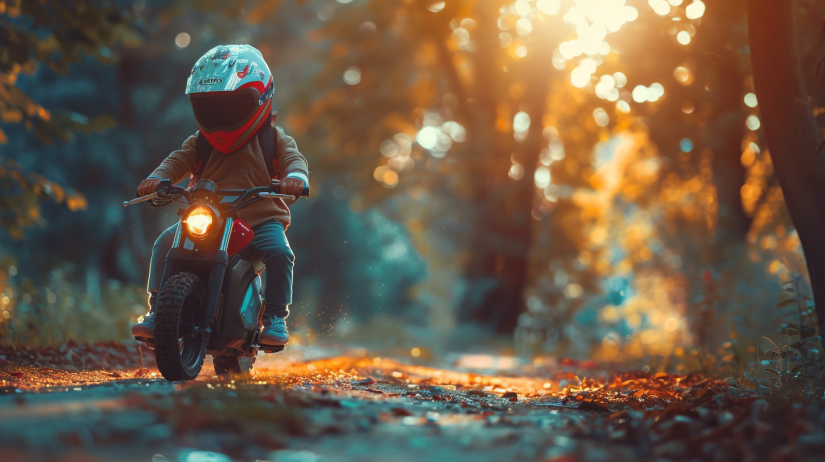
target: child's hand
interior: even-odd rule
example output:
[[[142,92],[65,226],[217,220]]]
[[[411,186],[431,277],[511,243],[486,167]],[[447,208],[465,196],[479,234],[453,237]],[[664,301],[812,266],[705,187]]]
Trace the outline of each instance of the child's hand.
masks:
[[[300,196],[304,188],[304,183],[302,179],[296,178],[285,178],[280,180],[280,193],[282,194],[295,196],[297,198]]]
[[[142,181],[139,186],[137,191],[138,197],[145,196],[156,192],[157,185],[162,181],[158,178],[149,178]]]

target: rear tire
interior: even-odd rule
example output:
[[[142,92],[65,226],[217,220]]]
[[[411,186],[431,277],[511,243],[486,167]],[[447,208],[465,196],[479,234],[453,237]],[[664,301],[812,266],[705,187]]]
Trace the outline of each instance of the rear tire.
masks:
[[[205,358],[208,335],[199,333],[181,338],[181,326],[184,325],[184,331],[192,332],[191,326],[199,326],[203,321],[204,288],[197,277],[189,273],[177,273],[165,282],[158,296],[154,343],[157,366],[163,377],[170,381],[185,381],[194,380],[200,372]]]
[[[245,356],[223,355],[216,356],[213,356],[213,363],[216,374],[222,378],[228,378],[232,376],[249,374],[254,364],[255,358]]]

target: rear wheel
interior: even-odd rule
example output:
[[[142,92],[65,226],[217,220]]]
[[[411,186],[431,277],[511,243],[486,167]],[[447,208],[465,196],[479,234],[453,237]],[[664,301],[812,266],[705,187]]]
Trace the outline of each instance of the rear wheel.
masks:
[[[245,356],[223,355],[219,355],[217,356],[213,356],[213,363],[216,374],[221,377],[226,378],[236,375],[244,375],[249,374],[253,366],[255,358]]]
[[[186,381],[196,379],[203,365],[209,336],[201,330],[203,318],[204,288],[197,277],[189,273],[178,273],[167,280],[161,290],[158,298],[154,341],[157,366],[164,378],[170,381]]]

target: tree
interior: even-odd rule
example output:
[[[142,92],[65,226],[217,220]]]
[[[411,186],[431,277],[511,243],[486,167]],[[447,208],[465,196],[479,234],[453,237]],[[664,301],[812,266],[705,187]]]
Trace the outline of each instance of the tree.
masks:
[[[0,6],[0,77],[0,111],[3,123],[22,123],[43,142],[49,144],[54,143],[57,137],[65,142],[70,140],[75,132],[87,133],[111,128],[115,122],[111,117],[101,116],[91,119],[73,112],[60,112],[53,114],[46,108],[29,98],[16,84],[19,74],[33,75],[40,65],[45,65],[60,74],[67,74],[71,63],[78,63],[85,54],[105,64],[117,63],[117,55],[111,48],[120,41],[134,46],[140,39],[124,9],[104,0],[87,1],[75,0],[68,3],[58,1],[38,2],[17,0]],[[0,130],[0,142],[6,143],[6,136]]]
[[[791,216],[804,250],[820,325],[825,319],[825,244],[820,232],[825,228],[825,219],[821,198],[825,196],[825,158],[822,154],[823,137],[814,115],[806,80],[806,73],[801,64],[795,15],[797,14],[796,3],[792,1],[749,0],[749,24],[755,86],[761,107],[765,133],[779,182]],[[820,28],[813,39],[820,47],[813,52],[819,54],[825,52],[825,39]],[[823,78],[825,71],[820,65],[816,77]],[[807,79],[816,81],[810,74]]]
[[[43,64],[59,74],[68,74],[70,64],[79,62],[85,54],[105,64],[114,64],[118,55],[110,48],[119,42],[136,43],[139,38],[124,10],[106,1],[40,2],[24,2],[18,0],[0,4],[0,121],[9,124],[21,124],[42,143],[52,144],[59,140],[68,143],[76,132],[87,133],[104,131],[114,126],[114,118],[104,115],[90,119],[84,115],[69,111],[51,111],[28,96],[18,85],[19,74],[32,76]],[[64,188],[38,174],[26,172],[24,168],[14,161],[9,161],[0,176],[2,225],[13,238],[22,238],[24,228],[46,224],[40,213],[40,200],[49,196],[58,204],[65,202],[71,211],[84,210],[88,205],[83,195],[71,188]],[[0,144],[8,144],[8,139],[4,131],[0,128]]]

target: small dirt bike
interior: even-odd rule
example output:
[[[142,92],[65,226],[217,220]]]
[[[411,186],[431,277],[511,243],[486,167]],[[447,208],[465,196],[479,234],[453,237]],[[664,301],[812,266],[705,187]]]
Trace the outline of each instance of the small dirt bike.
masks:
[[[156,304],[154,339],[135,338],[154,349],[157,365],[164,378],[171,381],[195,380],[201,370],[206,354],[212,354],[215,372],[221,376],[248,373],[259,350],[272,354],[283,350],[283,346],[260,345],[260,337],[263,330],[264,296],[261,274],[266,266],[250,244],[255,233],[242,221],[237,218],[237,212],[255,202],[275,198],[295,200],[295,196],[279,194],[280,183],[274,180],[271,185],[244,190],[219,190],[213,181],[201,180],[191,189],[181,188],[164,179],[158,186],[155,193],[125,202],[124,206],[147,202],[157,207],[180,202],[188,206],[178,210],[180,218],[171,249],[166,257],[161,285]]]

